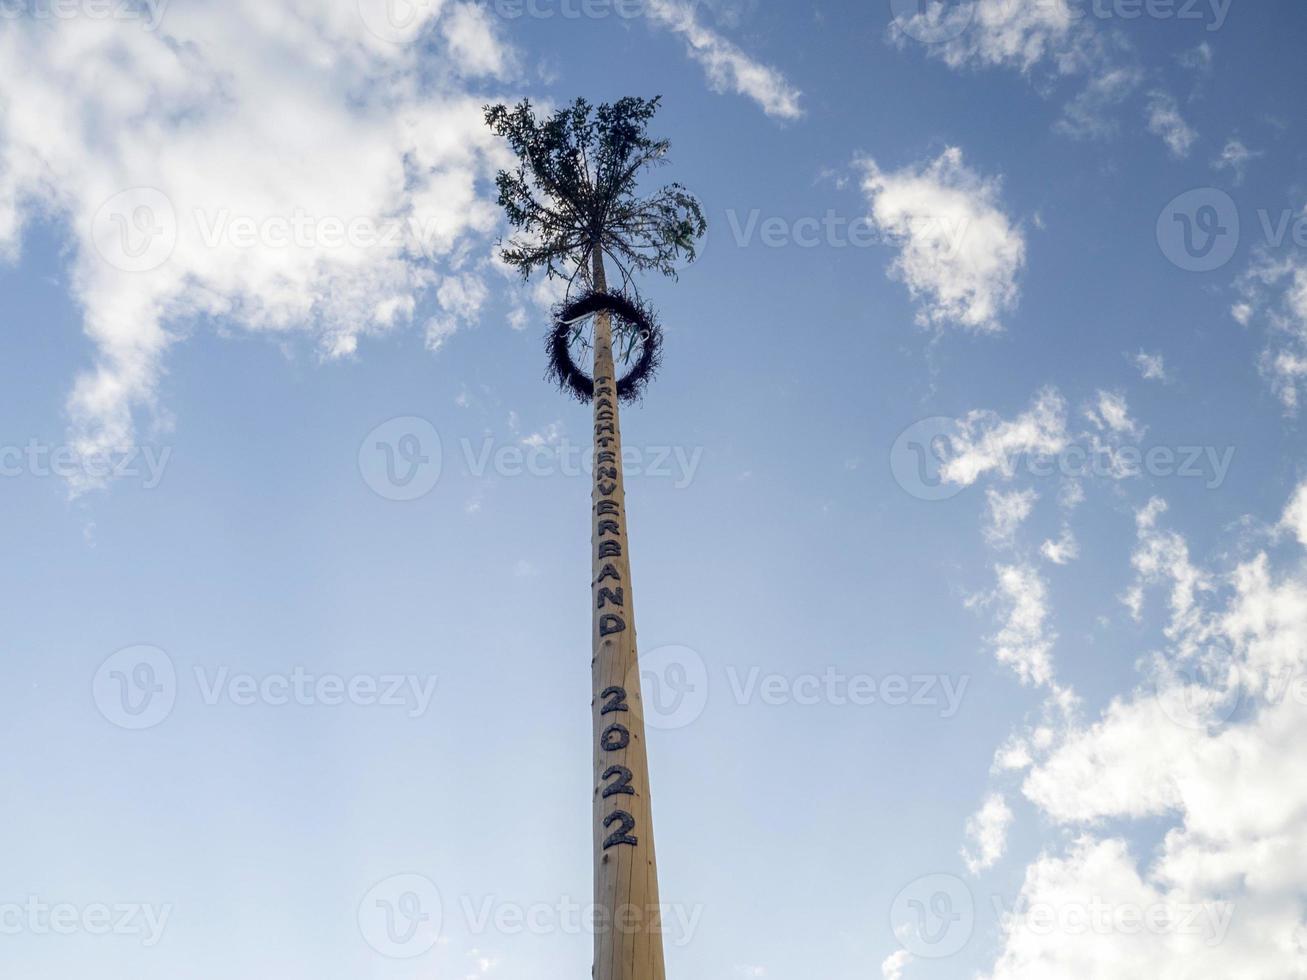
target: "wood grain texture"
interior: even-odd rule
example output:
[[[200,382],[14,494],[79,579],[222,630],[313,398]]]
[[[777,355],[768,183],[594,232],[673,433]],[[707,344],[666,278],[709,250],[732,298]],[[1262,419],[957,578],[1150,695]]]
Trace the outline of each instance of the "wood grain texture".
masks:
[[[618,402],[609,313],[596,314],[594,353],[594,484],[592,500],[592,674],[593,683],[595,900],[598,909],[593,975],[596,980],[666,980],[642,698],[638,659],[623,474]],[[603,776],[614,765],[630,770],[633,793],[603,796],[604,789],[619,780]],[[620,810],[635,820],[629,833],[637,842],[605,846],[605,840],[625,822],[620,817],[605,825]],[[605,749],[604,732],[619,724],[630,736],[621,749]],[[605,705],[614,702],[611,688],[621,688],[627,710],[604,713]],[[601,256],[594,259],[595,287],[607,289]],[[623,740],[615,730],[607,744]]]

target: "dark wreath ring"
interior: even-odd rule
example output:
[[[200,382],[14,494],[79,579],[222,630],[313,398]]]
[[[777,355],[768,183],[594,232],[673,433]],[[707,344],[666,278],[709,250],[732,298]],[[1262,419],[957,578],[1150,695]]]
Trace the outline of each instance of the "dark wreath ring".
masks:
[[[555,324],[547,339],[546,347],[549,360],[548,377],[584,404],[590,402],[594,394],[594,383],[589,374],[574,363],[569,342],[576,321],[599,312],[608,311],[614,319],[613,330],[614,339],[638,337],[641,343],[640,355],[628,372],[618,380],[616,388],[619,401],[629,403],[640,399],[646,386],[656,373],[661,362],[662,334],[656,317],[648,307],[623,294],[591,290],[574,301],[557,305],[554,310]]]

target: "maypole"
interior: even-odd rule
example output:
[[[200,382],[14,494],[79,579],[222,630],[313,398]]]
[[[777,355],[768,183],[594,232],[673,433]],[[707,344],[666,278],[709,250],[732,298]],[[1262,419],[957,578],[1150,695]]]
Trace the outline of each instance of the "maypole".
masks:
[[[595,980],[665,980],[657,874],[630,565],[617,388],[611,338],[611,312],[597,312],[594,347],[594,427],[592,517],[593,680],[595,904],[606,921],[595,932]],[[601,252],[593,256],[593,276],[597,292],[606,292],[606,279]]]
[[[513,110],[501,105],[486,109],[487,124],[507,141],[519,160],[517,170],[498,173],[499,200],[511,225],[526,234],[503,245],[502,258],[527,276],[537,267],[568,282],[568,295],[559,306],[547,344],[551,375],[563,390],[592,405],[594,427],[591,555],[594,887],[596,911],[594,980],[665,980],[665,971],[644,720],[637,649],[618,406],[638,400],[660,362],[661,334],[655,318],[634,292],[632,272],[654,270],[674,277],[676,263],[695,259],[695,243],[707,229],[696,199],[675,183],[646,198],[635,197],[636,178],[647,168],[663,161],[670,144],[647,136],[646,125],[658,108],[658,99],[628,98],[593,108],[582,100],[539,121],[526,101]],[[612,260],[622,276],[623,289],[609,291],[604,257]],[[575,349],[592,351],[593,373],[586,374],[572,354]]]

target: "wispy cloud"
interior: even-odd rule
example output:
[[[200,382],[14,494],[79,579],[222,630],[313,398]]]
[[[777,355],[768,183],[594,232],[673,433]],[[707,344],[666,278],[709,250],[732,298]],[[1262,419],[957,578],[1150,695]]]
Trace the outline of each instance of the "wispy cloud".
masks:
[[[1221,153],[1212,163],[1213,169],[1219,171],[1229,171],[1233,174],[1236,185],[1240,185],[1244,182],[1249,164],[1255,159],[1263,155],[1260,151],[1252,151],[1238,138],[1233,137],[1228,140]]]
[[[1014,815],[1003,796],[998,793],[992,793],[985,800],[980,808],[967,822],[966,835],[970,846],[963,849],[963,857],[971,873],[975,874],[992,867],[1001,859],[1006,849],[1007,837]]]
[[[1156,90],[1150,93],[1147,110],[1148,129],[1162,139],[1173,157],[1180,159],[1187,158],[1198,137],[1196,131],[1185,121],[1173,96],[1160,90]]]
[[[800,91],[788,82],[780,71],[756,60],[718,32],[703,23],[695,6],[685,0],[649,0],[648,9],[649,17],[657,24],[680,35],[685,41],[689,55],[702,65],[713,88],[721,92],[730,91],[754,99],[769,116],[789,120],[800,118],[803,114]]]

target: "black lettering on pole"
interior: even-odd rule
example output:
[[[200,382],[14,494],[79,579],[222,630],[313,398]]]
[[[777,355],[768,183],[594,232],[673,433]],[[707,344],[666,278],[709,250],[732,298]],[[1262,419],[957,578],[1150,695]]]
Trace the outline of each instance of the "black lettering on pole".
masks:
[[[636,821],[628,812],[617,810],[611,813],[605,820],[603,825],[605,830],[615,822],[620,822],[621,826],[606,838],[603,846],[605,850],[620,845],[638,846],[638,839],[628,833],[636,827]]]
[[[610,563],[605,565],[595,583],[598,584],[610,579],[620,582],[622,581],[621,577],[615,566]]]
[[[597,514],[603,516],[619,516],[619,510],[617,502],[609,500],[604,500],[599,502],[596,509]]]
[[[616,482],[611,482],[606,484],[601,483],[597,485],[601,496],[610,496],[616,492]]]
[[[615,590],[611,590],[605,587],[600,589],[597,601],[597,609],[603,609],[608,602],[620,608],[624,608],[624,589],[619,587]]]
[[[616,536],[620,536],[620,527],[617,522],[609,519],[606,519],[599,522],[598,528],[598,532],[600,536],[608,533]]]
[[[612,686],[605,689],[601,694],[601,698],[609,699],[601,710],[601,715],[620,712],[628,712],[630,707],[626,704],[627,692],[623,687]]]
[[[615,614],[606,614],[600,618],[600,636],[604,637],[625,631],[627,627],[623,619]]]
[[[621,557],[622,553],[620,543],[615,541],[605,541],[600,543],[597,558]]]
[[[606,451],[598,454],[596,460],[597,464],[612,463],[616,463],[616,454]]]
[[[629,768],[615,765],[610,767],[603,773],[602,780],[608,780],[616,775],[617,781],[603,789],[601,798],[608,798],[618,795],[636,795],[632,786],[633,774]]]
[[[620,751],[626,749],[630,743],[630,734],[628,729],[619,723],[614,723],[604,730],[600,738],[600,746],[605,751]]]

